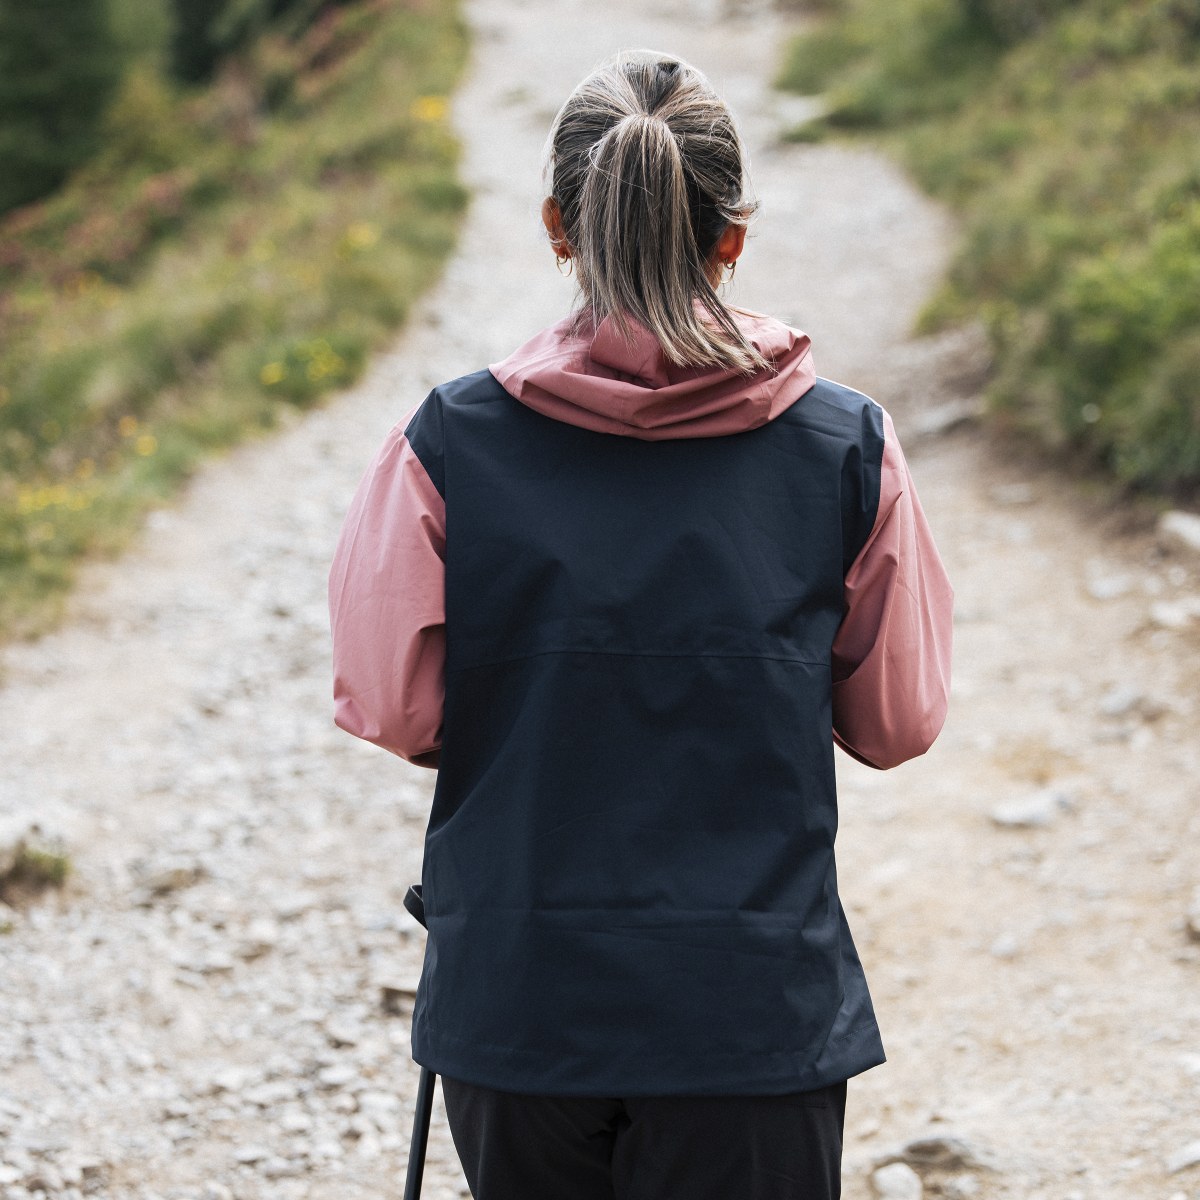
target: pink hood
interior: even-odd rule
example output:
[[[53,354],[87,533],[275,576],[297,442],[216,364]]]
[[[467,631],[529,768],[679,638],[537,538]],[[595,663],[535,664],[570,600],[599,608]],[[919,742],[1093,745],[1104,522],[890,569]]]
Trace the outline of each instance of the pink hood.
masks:
[[[596,327],[586,324],[579,335],[568,335],[569,316],[541,331],[489,370],[510,394],[541,414],[587,429],[651,440],[725,435],[759,427],[779,415],[814,385],[815,375],[808,336],[774,318],[745,310],[729,309],[751,343],[775,366],[775,371],[746,376],[725,367],[679,367],[669,363],[652,331],[635,323],[633,342],[626,342],[609,317]]]

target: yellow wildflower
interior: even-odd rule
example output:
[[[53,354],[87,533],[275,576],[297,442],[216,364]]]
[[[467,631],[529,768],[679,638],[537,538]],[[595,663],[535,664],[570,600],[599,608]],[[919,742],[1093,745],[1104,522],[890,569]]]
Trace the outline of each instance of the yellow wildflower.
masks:
[[[137,454],[144,457],[154,454],[158,445],[156,437],[151,434],[145,433],[138,436],[134,447]]]
[[[373,224],[363,221],[351,223],[346,230],[345,237],[347,245],[353,249],[363,249],[373,245],[379,240],[379,231]]]
[[[436,122],[445,118],[448,112],[448,103],[445,97],[438,95],[426,95],[417,98],[413,103],[411,110],[412,116],[419,121],[428,122]]]
[[[284,364],[278,361],[272,361],[262,367],[259,375],[261,383],[267,386],[275,385],[284,379],[286,372]]]
[[[126,414],[119,419],[118,426],[118,431],[121,437],[131,437],[137,432],[138,426],[138,420],[136,416]]]

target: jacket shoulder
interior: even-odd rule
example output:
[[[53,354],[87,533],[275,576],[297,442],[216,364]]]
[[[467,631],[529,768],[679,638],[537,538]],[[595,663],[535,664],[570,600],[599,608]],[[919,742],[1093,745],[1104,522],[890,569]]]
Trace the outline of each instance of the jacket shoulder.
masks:
[[[478,404],[494,402],[498,395],[508,395],[486,367],[455,378],[435,386],[408,418],[404,428],[404,434],[440,495],[445,496],[445,422],[447,415]]]

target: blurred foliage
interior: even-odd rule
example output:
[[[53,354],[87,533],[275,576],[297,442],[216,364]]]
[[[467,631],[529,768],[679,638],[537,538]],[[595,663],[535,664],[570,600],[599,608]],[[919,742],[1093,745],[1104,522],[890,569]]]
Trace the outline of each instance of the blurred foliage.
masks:
[[[116,40],[109,18],[107,0],[0,0],[0,213],[45,194],[61,183],[71,169],[87,159],[98,148],[101,116],[119,80],[120,66]]]
[[[883,132],[928,190],[954,204],[964,216],[965,235],[948,280],[925,314],[925,328],[978,315],[986,322],[997,357],[990,399],[998,417],[1061,448],[1075,447],[1126,483],[1187,496],[1200,492],[1200,0],[839,0],[834,11],[790,48],[778,82],[805,92],[826,90],[825,129],[864,128]]]
[[[301,32],[275,25],[223,61],[210,87],[181,90],[162,75],[150,53],[131,66],[107,115],[103,148],[53,196],[0,217],[0,634],[34,631],[52,622],[79,556],[119,549],[148,506],[171,492],[203,456],[353,381],[436,275],[453,242],[467,196],[456,177],[458,147],[447,125],[447,98],[465,58],[465,32],[453,0],[361,0],[325,7]]]
[[[281,34],[298,34],[320,14],[332,7],[330,0],[169,0],[173,21],[173,29],[170,41],[170,71],[177,79],[193,83],[208,80],[221,60],[231,53],[242,50],[270,28]]]

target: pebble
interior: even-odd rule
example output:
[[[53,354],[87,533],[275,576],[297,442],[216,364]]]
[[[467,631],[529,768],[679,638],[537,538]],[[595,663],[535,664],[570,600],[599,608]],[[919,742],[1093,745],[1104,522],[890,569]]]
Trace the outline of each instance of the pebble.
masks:
[[[920,438],[929,438],[942,436],[964,426],[978,422],[984,414],[984,404],[977,398],[951,401],[926,409],[909,422],[913,437]]]
[[[1172,510],[1162,514],[1158,520],[1156,532],[1159,543],[1168,551],[1174,552],[1200,555],[1200,514],[1177,510]]]
[[[1000,828],[1013,829],[1034,829],[1048,827],[1065,811],[1072,807],[1070,796],[1058,789],[1046,788],[994,807],[989,814],[993,824]]]
[[[1200,596],[1187,596],[1179,599],[1158,601],[1150,606],[1149,615],[1151,622],[1161,628],[1177,631],[1187,629],[1192,623],[1200,618]]]
[[[193,860],[181,860],[172,862],[162,863],[147,871],[143,879],[143,890],[151,896],[160,897],[190,887],[204,877],[205,869],[200,862]]]
[[[1109,601],[1119,598],[1133,590],[1135,582],[1132,576],[1121,574],[1096,576],[1089,579],[1086,585],[1087,592],[1094,599],[1100,601]]]
[[[1003,506],[1022,506],[1034,503],[1037,498],[1037,493],[1033,486],[1026,482],[1015,482],[993,486],[988,494],[994,503]]]
[[[876,1161],[878,1166],[886,1166],[892,1163],[905,1163],[911,1166],[943,1170],[997,1170],[998,1166],[992,1153],[962,1137],[952,1134],[937,1134],[919,1137],[908,1142],[898,1151],[881,1156]]]
[[[1167,1156],[1165,1166],[1168,1174],[1176,1174],[1192,1167],[1200,1165],[1200,1139],[1184,1146]]]
[[[234,1160],[241,1164],[254,1164],[271,1157],[271,1152],[267,1148],[254,1144],[246,1144],[234,1148],[233,1155]]]
[[[1185,925],[1188,936],[1191,940],[1200,942],[1200,886],[1197,886],[1193,891],[1185,916]]]
[[[879,1200],[923,1200],[924,1190],[920,1176],[904,1162],[894,1162],[874,1170],[871,1177],[872,1188]]]
[[[996,938],[988,951],[993,957],[1004,960],[1014,959],[1020,951],[1020,943],[1014,935],[1004,934]]]
[[[1134,688],[1118,685],[1105,692],[1099,702],[1099,711],[1103,716],[1115,719],[1131,716],[1136,716],[1148,721],[1154,721],[1166,713],[1166,706],[1161,702]]]

